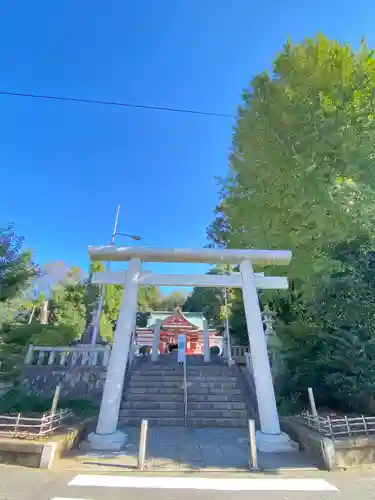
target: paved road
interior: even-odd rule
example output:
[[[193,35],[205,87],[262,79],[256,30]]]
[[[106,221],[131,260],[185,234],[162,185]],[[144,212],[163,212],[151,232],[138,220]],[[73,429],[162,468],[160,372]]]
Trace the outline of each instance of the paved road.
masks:
[[[346,500],[375,500],[375,471],[328,473],[322,472],[274,475],[270,474],[250,475],[249,473],[240,475],[196,474],[176,474],[168,476],[161,474],[120,474],[110,473],[82,475],[69,471],[50,471],[32,470],[16,467],[0,465],[0,500],[124,500],[208,500],[325,500],[335,499]],[[219,488],[230,488],[230,491],[220,491]],[[163,488],[155,488],[159,482]],[[289,491],[295,488],[299,491]]]

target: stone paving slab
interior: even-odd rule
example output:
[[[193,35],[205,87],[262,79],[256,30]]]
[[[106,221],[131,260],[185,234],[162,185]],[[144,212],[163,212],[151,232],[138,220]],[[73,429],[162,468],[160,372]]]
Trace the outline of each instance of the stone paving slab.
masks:
[[[154,428],[148,428],[145,466],[147,470],[187,470],[222,471],[249,470],[249,452],[248,437],[245,429],[217,429]],[[79,452],[75,454],[74,460],[82,466],[97,468],[111,467],[128,470],[136,468],[138,459],[139,438],[140,429],[128,427],[125,431],[128,435],[127,443],[122,451],[113,453],[97,452],[85,453]],[[259,453],[259,464],[262,469],[269,470],[278,470],[283,467],[288,469],[305,468],[316,468],[310,458],[305,453],[285,453],[281,454],[269,453]]]

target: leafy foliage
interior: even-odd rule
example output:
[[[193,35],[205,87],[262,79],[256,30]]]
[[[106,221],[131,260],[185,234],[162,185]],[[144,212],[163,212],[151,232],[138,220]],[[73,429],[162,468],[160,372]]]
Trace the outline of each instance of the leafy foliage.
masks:
[[[8,413],[10,414],[21,413],[24,415],[48,412],[51,408],[52,400],[41,398],[37,396],[33,396],[26,394],[19,386],[8,391],[4,397],[0,401],[0,414]],[[70,399],[60,399],[58,407],[61,408],[67,408],[73,411],[74,414],[81,417],[89,417],[97,414],[99,408],[96,403],[87,399],[77,399],[72,400]]]
[[[31,260],[31,252],[21,252],[23,238],[15,234],[13,225],[9,224],[6,228],[0,228],[0,328],[4,325],[13,322],[18,309],[22,306],[23,295],[30,282],[31,279],[37,275],[38,270]]]
[[[358,52],[349,47],[320,35],[297,44],[287,43],[274,62],[272,74],[265,72],[254,77],[244,93],[234,134],[229,174],[219,181],[221,190],[215,219],[208,229],[208,236],[214,245],[231,248],[290,248],[293,252],[292,266],[287,271],[290,283],[290,293],[261,294],[261,300],[266,301],[278,314],[277,332],[282,337],[287,368],[284,384],[280,384],[280,396],[296,405],[306,396],[308,386],[314,387],[318,403],[338,407],[369,408],[374,387],[374,322],[375,298],[373,281],[374,273],[374,210],[375,178],[373,174],[373,159],[375,155],[375,55],[362,41]],[[237,301],[240,313],[235,310],[236,299],[232,305],[231,323],[242,323],[241,301]]]
[[[36,322],[34,323],[17,325],[7,330],[3,330],[0,335],[0,341],[3,347],[8,346],[17,347],[21,349],[28,346],[31,343],[35,345],[46,346],[54,346],[69,345],[76,337],[76,331],[73,326],[65,325],[43,325]]]
[[[156,286],[152,285],[148,285],[139,287],[138,300],[137,308],[139,312],[147,312],[151,311],[156,310],[161,307],[162,298],[159,290]]]
[[[311,302],[305,304],[304,310],[300,310],[299,320],[291,322],[287,328],[288,350],[286,354],[288,384],[284,389],[305,398],[307,387],[314,387],[318,403],[327,406],[367,411],[372,404],[370,395],[375,391],[375,287],[373,278],[375,270],[375,254],[367,237],[359,237],[352,241],[336,245],[327,252],[337,263],[336,271],[319,285]]]
[[[169,295],[161,297],[161,298],[158,304],[158,308],[159,310],[168,311],[173,311],[176,307],[181,306],[185,303],[186,297],[186,296],[181,293],[174,291],[176,292],[173,292]]]
[[[80,338],[84,331],[86,323],[86,311],[84,303],[84,284],[78,281],[68,281],[60,287],[55,289],[52,294],[52,298],[50,302],[51,309],[50,316],[50,323],[57,325],[62,325],[71,327],[75,332],[75,338]]]
[[[375,88],[375,61],[372,53],[363,42],[357,53],[349,47],[320,35],[316,38],[294,45],[288,42],[273,64],[273,74],[263,73],[254,77],[249,88],[244,91],[233,140],[233,152],[230,159],[230,171],[227,178],[221,180],[221,201],[217,208],[217,217],[208,230],[209,237],[219,245],[231,247],[292,248],[294,253],[290,276],[305,282],[316,282],[317,277],[331,270],[331,264],[325,251],[328,247],[341,241],[351,240],[356,234],[370,230],[374,223],[374,200],[375,183],[372,161],[375,155],[375,108],[373,99]]]

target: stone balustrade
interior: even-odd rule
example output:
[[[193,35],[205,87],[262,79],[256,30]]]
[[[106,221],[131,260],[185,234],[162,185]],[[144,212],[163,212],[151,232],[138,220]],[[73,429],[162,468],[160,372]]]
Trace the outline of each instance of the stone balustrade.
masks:
[[[81,345],[77,346],[64,346],[60,347],[36,346],[30,344],[25,359],[25,364],[30,365],[58,367],[66,368],[76,366],[97,366],[105,368],[108,366],[111,349],[111,346],[98,346],[94,347]]]
[[[241,364],[245,364],[245,357],[247,352],[249,348],[247,346],[239,345],[233,345],[231,346],[232,358],[236,363]]]
[[[251,375],[253,375],[253,370],[251,356],[250,352],[246,352],[245,357],[245,363],[248,370]]]

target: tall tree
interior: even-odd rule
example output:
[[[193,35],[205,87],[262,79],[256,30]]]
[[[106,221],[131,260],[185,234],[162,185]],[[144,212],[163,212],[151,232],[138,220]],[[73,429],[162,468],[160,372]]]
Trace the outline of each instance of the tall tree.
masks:
[[[85,286],[82,280],[80,269],[72,268],[61,283],[54,288],[50,302],[50,313],[49,322],[56,325],[62,325],[70,327],[76,332],[76,338],[79,339],[82,335],[84,331],[86,323],[86,309],[84,301]]]
[[[32,261],[30,252],[22,251],[23,238],[16,235],[12,224],[4,228],[0,228],[0,329],[4,325],[14,320],[18,310],[21,307],[25,291],[29,286],[31,281],[38,273],[38,269]]]
[[[375,270],[375,253],[367,236],[361,236],[352,241],[339,243],[326,250],[338,264],[336,271],[322,280],[316,288],[314,296],[308,301],[301,302],[301,297],[294,296],[284,309],[284,326],[281,330],[286,348],[285,359],[287,370],[283,392],[284,396],[294,392],[296,398],[306,398],[307,387],[313,387],[318,403],[329,407],[362,411],[374,410],[375,405],[372,397],[375,387],[375,338],[374,334],[375,320],[375,287],[373,278]]]
[[[186,297],[185,295],[176,291],[169,294],[171,295],[162,296],[160,302],[159,306],[161,310],[169,311],[173,311],[176,307],[181,306],[185,303]]]
[[[162,297],[161,297],[159,289],[153,285],[147,285],[139,287],[138,299],[138,303],[137,308],[139,312],[146,312],[156,310],[158,310],[161,306]]]
[[[349,45],[344,45],[320,35],[315,39],[310,39],[298,44],[287,43],[282,52],[274,61],[272,75],[265,72],[254,77],[249,87],[243,93],[243,101],[239,109],[228,176],[221,180],[221,200],[217,208],[217,216],[208,231],[209,236],[216,244],[229,247],[292,248],[294,255],[289,276],[308,283],[333,269],[325,249],[338,242],[352,239],[359,233],[371,231],[374,224],[375,179],[372,159],[375,155],[375,106],[373,97],[375,92],[375,60],[372,52],[363,42],[356,53]]]
[[[194,287],[192,293],[187,297],[183,307],[184,311],[197,312],[202,312],[208,321],[210,326],[214,328],[222,328],[226,319],[225,296],[224,289],[220,287]],[[227,291],[228,315],[231,322],[232,318],[232,309],[236,296],[239,301],[243,300],[240,295],[236,295],[234,290],[229,288]],[[206,274],[226,274],[232,272],[232,266],[224,265],[217,265],[209,270]],[[240,306],[236,304],[237,310]]]

